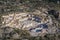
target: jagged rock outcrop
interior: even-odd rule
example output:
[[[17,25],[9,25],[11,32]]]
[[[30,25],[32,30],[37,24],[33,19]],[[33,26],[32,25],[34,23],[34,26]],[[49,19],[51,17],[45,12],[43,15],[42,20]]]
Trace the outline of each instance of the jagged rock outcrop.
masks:
[[[28,30],[31,36],[38,36],[38,35],[40,36],[44,34],[45,35],[45,34],[55,34],[57,31],[56,31],[58,26],[57,21],[55,19],[59,15],[55,12],[57,15],[53,14],[53,13],[50,13],[50,11],[47,12],[45,9],[44,11],[41,12],[38,10],[36,11],[31,13],[19,13],[19,12],[11,14],[1,16],[4,18],[4,21],[2,23],[5,26],[8,26],[14,28],[22,29],[22,30]],[[37,12],[37,13],[36,13]],[[45,12],[46,12],[46,13]],[[50,15],[51,14],[51,15]],[[55,18],[54,18],[55,17]],[[56,21],[56,22],[55,21]]]

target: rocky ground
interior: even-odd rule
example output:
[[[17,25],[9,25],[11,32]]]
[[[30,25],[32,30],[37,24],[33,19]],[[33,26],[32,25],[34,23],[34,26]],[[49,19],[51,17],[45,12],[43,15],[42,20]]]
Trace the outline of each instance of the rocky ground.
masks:
[[[0,3],[1,3],[0,6],[1,4],[0,9],[1,7],[0,12],[0,40],[60,40],[60,10],[59,6],[60,8],[59,4],[56,4],[56,5],[53,3],[48,3],[41,1],[16,1],[18,0],[14,1],[10,0],[12,1],[3,1],[1,0]]]
[[[58,33],[59,35],[60,28],[59,30],[59,25],[60,25],[58,21],[57,21],[59,17],[59,15],[55,15],[56,13],[59,14],[56,10],[55,14],[50,13],[50,11],[48,11],[48,12],[44,10],[45,11],[41,12],[38,10],[34,11],[36,12],[29,13],[31,12],[27,13],[29,12],[25,13],[22,13],[18,12],[6,15],[2,15],[3,21],[2,22],[2,26],[0,27],[1,33],[0,32],[1,36],[0,35],[1,39],[1,40],[5,40],[3,39],[9,40],[13,39],[14,40],[19,40],[17,39],[21,40],[19,39],[24,40],[26,40],[24,39],[29,40],[29,37],[35,37],[39,36],[43,37],[48,34],[53,35]],[[47,13],[42,13],[45,12]],[[23,38],[26,37],[28,38]],[[53,11],[53,13],[54,13],[54,12]],[[56,21],[56,19],[57,19],[57,20]],[[25,32],[26,32],[26,33],[25,34]],[[38,39],[39,39],[39,38],[38,37]]]

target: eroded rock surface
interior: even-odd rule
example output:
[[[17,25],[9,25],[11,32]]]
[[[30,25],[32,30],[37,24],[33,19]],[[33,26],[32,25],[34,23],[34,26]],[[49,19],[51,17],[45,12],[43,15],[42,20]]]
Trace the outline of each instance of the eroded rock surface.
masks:
[[[52,19],[51,16],[48,15],[48,14],[45,13],[41,13],[38,11],[39,15],[36,14],[34,12],[31,14],[31,13],[13,13],[13,14],[4,15],[2,16],[4,18],[4,21],[2,23],[4,26],[8,26],[14,28],[22,29],[22,30],[28,30],[31,36],[38,36],[39,35],[39,36],[45,34],[54,32],[55,33],[56,32],[56,29],[53,28],[55,26],[53,25],[54,24]],[[52,30],[50,28],[52,28]],[[53,27],[52,26],[53,26]],[[56,27],[55,27],[56,28]],[[53,31],[54,30],[54,31]]]

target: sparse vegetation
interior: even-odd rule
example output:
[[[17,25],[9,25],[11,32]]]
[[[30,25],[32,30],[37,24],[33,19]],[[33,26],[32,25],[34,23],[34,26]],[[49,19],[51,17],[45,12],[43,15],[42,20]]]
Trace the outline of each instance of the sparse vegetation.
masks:
[[[47,8],[49,10],[53,9],[56,10],[60,12],[60,0],[59,0],[59,3],[57,2],[58,0],[41,0],[41,1],[40,0],[0,0],[0,27],[2,25],[2,21],[4,20],[2,19],[2,15],[9,14],[10,12],[32,12],[36,10],[41,10],[41,9],[39,9],[40,7]],[[10,39],[10,38],[8,38],[6,39],[6,37],[3,37],[1,40],[22,40],[22,39],[28,39],[28,40],[60,40],[60,33],[59,34],[53,34],[53,35],[52,34],[48,34],[43,37],[39,36],[38,37],[31,37],[27,30],[14,29],[14,33],[17,33],[19,35],[19,39],[12,39],[12,38]],[[59,22],[59,21],[58,21]],[[59,24],[60,24],[60,23]],[[59,26],[60,27],[60,26]]]

